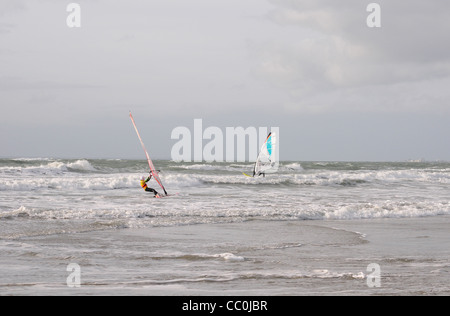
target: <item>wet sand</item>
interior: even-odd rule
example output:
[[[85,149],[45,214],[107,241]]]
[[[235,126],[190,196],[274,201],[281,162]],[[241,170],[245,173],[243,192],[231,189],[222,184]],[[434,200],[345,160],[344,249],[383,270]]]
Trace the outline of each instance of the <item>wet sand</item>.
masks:
[[[276,221],[252,220],[244,222],[220,224],[208,224],[138,229],[124,229],[33,237],[0,241],[2,255],[0,259],[0,295],[214,295],[222,296],[235,295],[280,295],[284,296],[303,295],[450,295],[450,215],[432,217],[358,220]],[[80,268],[80,287],[69,287],[68,278],[74,270],[66,271],[69,263],[76,263]]]

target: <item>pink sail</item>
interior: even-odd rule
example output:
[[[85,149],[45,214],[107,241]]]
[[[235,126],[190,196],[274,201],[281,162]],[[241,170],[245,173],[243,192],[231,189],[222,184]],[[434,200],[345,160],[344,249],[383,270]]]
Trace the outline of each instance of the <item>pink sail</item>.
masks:
[[[146,149],[138,130],[133,117],[130,111],[130,117],[136,132],[141,144],[146,156],[150,169],[150,171],[153,177],[161,187],[164,191],[165,195],[167,195],[167,193],[162,183],[150,157]]]

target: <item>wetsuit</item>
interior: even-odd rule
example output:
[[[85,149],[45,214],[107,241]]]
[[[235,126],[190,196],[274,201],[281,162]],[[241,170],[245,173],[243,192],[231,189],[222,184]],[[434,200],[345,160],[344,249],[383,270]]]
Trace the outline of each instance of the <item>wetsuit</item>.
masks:
[[[147,182],[150,181],[150,180],[152,176],[151,175],[145,180],[141,180],[140,183],[141,186],[145,191],[154,193],[155,196],[158,195],[158,192],[152,188],[151,188],[147,186]]]

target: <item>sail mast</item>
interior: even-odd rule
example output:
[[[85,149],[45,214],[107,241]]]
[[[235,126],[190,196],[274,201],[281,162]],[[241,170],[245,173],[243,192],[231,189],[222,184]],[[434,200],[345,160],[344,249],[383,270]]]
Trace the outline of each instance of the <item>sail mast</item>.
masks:
[[[129,114],[137,135],[140,141],[142,147],[145,153],[150,169],[151,173],[153,176],[153,177],[161,187],[166,195],[167,195],[167,193],[162,183],[150,157],[146,149],[138,130],[131,112],[131,110]]]

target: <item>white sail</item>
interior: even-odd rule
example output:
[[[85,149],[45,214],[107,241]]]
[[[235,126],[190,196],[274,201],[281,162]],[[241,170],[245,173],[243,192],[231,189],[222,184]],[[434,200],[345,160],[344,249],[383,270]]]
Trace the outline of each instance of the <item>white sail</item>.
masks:
[[[279,164],[277,152],[278,148],[277,143],[277,139],[275,133],[269,133],[261,149],[257,159],[255,163],[254,169],[253,176],[257,176],[268,173],[274,173],[278,170]]]

